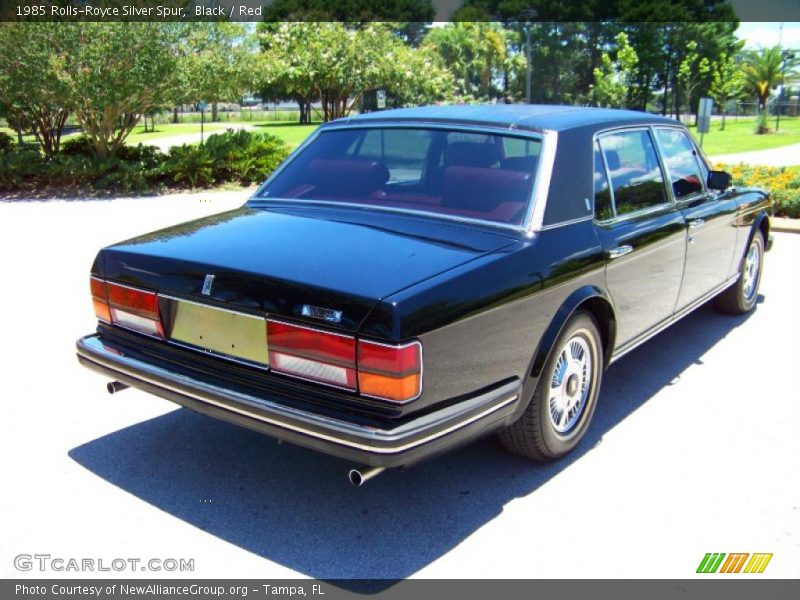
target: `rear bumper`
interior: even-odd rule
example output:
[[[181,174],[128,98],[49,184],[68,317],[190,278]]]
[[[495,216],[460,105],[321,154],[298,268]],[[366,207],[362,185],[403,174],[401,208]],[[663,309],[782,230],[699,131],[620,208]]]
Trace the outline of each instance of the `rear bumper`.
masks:
[[[415,462],[478,438],[511,422],[519,406],[521,387],[519,381],[514,381],[436,411],[396,424],[387,421],[386,427],[373,427],[295,409],[282,404],[279,398],[257,396],[226,388],[172,371],[153,362],[144,360],[122,347],[103,340],[96,333],[77,340],[77,354],[81,364],[108,377],[159,396],[198,412],[269,435],[273,437],[356,462],[374,466],[393,467]]]

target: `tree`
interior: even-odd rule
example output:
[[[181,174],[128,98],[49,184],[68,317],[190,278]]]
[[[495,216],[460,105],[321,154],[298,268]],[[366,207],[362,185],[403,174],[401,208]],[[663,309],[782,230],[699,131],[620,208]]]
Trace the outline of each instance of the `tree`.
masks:
[[[498,95],[495,85],[497,75],[501,73],[506,59],[506,38],[501,26],[495,23],[475,22],[455,22],[440,28],[432,29],[423,42],[423,46],[435,50],[441,57],[444,64],[452,74],[461,95],[470,98],[489,98]]]
[[[176,70],[175,28],[154,23],[87,23],[73,24],[61,24],[54,30],[67,30],[72,37],[70,44],[71,52],[54,57],[56,76],[65,85],[64,105],[69,107],[91,141],[98,158],[105,158],[119,149],[142,115],[158,107],[168,104]]]
[[[693,101],[699,101],[697,92],[706,79],[713,71],[711,62],[707,57],[703,56],[697,51],[699,45],[694,39],[687,44],[687,51],[683,60],[678,69],[678,81],[685,95],[687,102],[687,109],[691,112],[693,105]]]
[[[635,51],[629,43],[627,34],[621,32],[615,37],[616,46],[616,60],[612,60],[611,56],[607,53],[603,53],[601,57],[601,66],[594,69],[595,82],[591,89],[590,95],[594,103],[599,106],[606,107],[622,108],[628,106],[629,96],[635,74],[635,69],[638,63],[638,57]]]
[[[322,108],[322,118],[326,121],[348,115],[367,91],[382,87],[390,87],[402,96],[424,98],[430,101],[445,94],[438,89],[445,77],[436,63],[425,56],[423,50],[408,48],[393,34],[388,24],[372,23],[353,30],[338,22],[288,22],[269,25],[260,29],[265,56],[263,70],[266,89],[276,96],[283,95],[295,98],[302,105],[310,107],[312,101],[318,101]],[[423,72],[408,72],[399,61],[415,66]]]
[[[187,25],[188,29],[186,40],[187,51],[181,65],[192,101],[204,100],[211,103],[212,110],[211,121],[217,121],[218,102],[239,101],[245,93],[257,88],[258,70],[256,38],[250,34],[244,24],[225,22],[195,22]]]
[[[45,155],[52,155],[59,151],[61,134],[69,113],[65,100],[67,96],[67,86],[59,77],[55,65],[58,58],[72,51],[69,32],[75,26],[66,24],[56,27],[46,23],[4,23],[0,24],[0,58],[0,102],[4,105],[7,119],[17,130],[20,141],[23,125],[28,125],[32,130]]]
[[[757,99],[759,112],[761,116],[758,128],[758,133],[766,133],[767,129],[766,122],[766,105],[772,90],[776,89],[783,82],[784,70],[784,60],[780,45],[756,51],[752,50],[745,53],[742,69],[747,92]],[[793,58],[786,61],[785,72],[787,79],[793,75],[795,70],[800,63],[800,59]]]
[[[720,108],[722,116],[720,130],[725,130],[727,104],[732,100],[739,100],[743,95],[745,83],[742,71],[732,56],[722,56],[715,65],[711,87],[709,89],[709,95]]]

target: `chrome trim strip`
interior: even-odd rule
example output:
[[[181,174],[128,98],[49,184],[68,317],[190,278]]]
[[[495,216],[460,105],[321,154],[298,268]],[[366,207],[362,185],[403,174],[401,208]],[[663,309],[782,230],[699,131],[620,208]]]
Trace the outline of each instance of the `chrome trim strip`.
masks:
[[[538,229],[538,232],[546,231],[563,227],[575,224],[593,220],[593,216],[589,215],[590,216],[581,217],[564,221],[559,222],[547,225],[544,225]]]
[[[739,277],[738,271],[735,275],[724,282],[682,309],[664,321],[648,332],[642,337],[631,342],[631,345],[620,350],[614,353],[609,361],[609,365],[613,363],[652,338],[694,310],[714,296],[736,282]]]
[[[529,206],[530,214],[526,215],[526,219],[523,223],[526,233],[530,236],[537,232],[542,230],[545,211],[548,198],[558,143],[558,132],[547,130],[543,133],[542,146],[536,178],[534,184],[532,207]]]
[[[138,380],[197,400],[259,421],[311,437],[378,454],[395,454],[429,442],[462,428],[510,404],[518,399],[518,393],[508,397],[483,411],[465,420],[433,433],[405,444],[384,448],[351,441],[288,423],[259,414],[240,407],[229,405],[201,395],[195,392],[164,383],[151,378],[125,369],[117,362],[104,360],[85,351],[79,345],[78,354],[89,361],[126,375],[134,380]],[[336,420],[317,416],[300,411],[282,408],[296,414],[334,424]],[[249,401],[262,403],[265,401],[227,390],[226,393],[251,399]],[[374,435],[374,428],[358,427],[365,435]],[[169,374],[166,370],[151,366],[150,369]],[[117,360],[132,360],[125,357],[118,357]],[[203,384],[212,390],[220,388]],[[357,427],[349,423],[349,427]]]

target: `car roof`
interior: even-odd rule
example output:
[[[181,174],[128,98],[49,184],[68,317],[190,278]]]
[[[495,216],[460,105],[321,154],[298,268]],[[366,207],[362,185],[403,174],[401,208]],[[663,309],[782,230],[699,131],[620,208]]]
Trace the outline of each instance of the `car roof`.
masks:
[[[478,105],[449,105],[394,109],[367,113],[333,121],[329,125],[352,125],[385,122],[427,122],[469,125],[480,125],[512,129],[547,130],[562,131],[596,125],[601,128],[630,124],[653,123],[676,124],[675,120],[644,112],[627,110],[575,106],[512,104],[482,104]]]

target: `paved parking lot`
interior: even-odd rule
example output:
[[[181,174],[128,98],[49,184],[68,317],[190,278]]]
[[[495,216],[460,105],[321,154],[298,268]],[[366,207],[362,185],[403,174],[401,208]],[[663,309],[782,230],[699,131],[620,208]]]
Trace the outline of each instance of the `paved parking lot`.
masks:
[[[73,353],[74,340],[95,327],[88,294],[88,269],[98,247],[135,234],[239,205],[242,193],[112,201],[0,203],[0,332],[0,394],[4,411],[0,423],[3,493],[0,497],[0,576],[42,576],[15,570],[13,560],[19,554],[45,553],[62,558],[191,558],[197,577],[622,577],[691,577],[706,552],[770,552],[775,555],[762,577],[800,578],[800,235],[778,234],[767,260],[758,311],[746,318],[725,317],[705,306],[613,366],[607,374],[594,423],[587,440],[573,458],[543,467],[508,455],[491,439],[406,471],[388,472],[358,490],[346,483],[346,463],[202,417],[135,390],[108,397],[102,378],[79,367]],[[87,573],[50,573],[46,576],[83,576]]]

